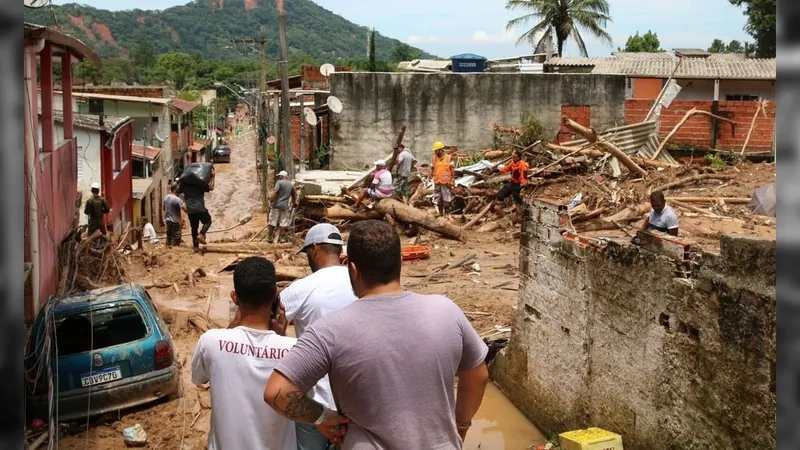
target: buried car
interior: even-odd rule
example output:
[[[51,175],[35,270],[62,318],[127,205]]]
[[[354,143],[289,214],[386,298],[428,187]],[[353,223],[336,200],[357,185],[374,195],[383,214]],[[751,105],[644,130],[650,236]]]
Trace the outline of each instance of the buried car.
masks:
[[[231,155],[231,151],[230,147],[223,145],[215,147],[212,154],[212,158],[214,163],[230,163]]]
[[[51,298],[41,309],[31,331],[25,359],[28,385],[27,411],[29,419],[52,417],[51,413],[57,412],[57,421],[68,421],[107,413],[151,402],[165,397],[181,395],[179,363],[175,359],[174,345],[167,326],[146,290],[138,284],[125,284],[57,298]],[[48,380],[52,374],[53,392],[48,393]],[[53,403],[48,400],[52,395]]]

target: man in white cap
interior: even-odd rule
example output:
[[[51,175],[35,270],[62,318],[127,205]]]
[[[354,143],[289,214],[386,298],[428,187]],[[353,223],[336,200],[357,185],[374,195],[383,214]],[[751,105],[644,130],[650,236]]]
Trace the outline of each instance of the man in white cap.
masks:
[[[92,198],[91,196],[87,201],[84,209],[84,214],[88,216],[88,235],[91,236],[94,232],[98,230],[104,235],[106,234],[106,230],[103,219],[104,215],[109,213],[110,211],[107,201],[100,194],[100,184],[94,181],[91,185]]]
[[[344,242],[340,231],[332,224],[322,223],[314,226],[307,232],[303,248],[298,252],[306,254],[312,274],[304,278],[298,279],[280,293],[281,310],[274,328],[279,334],[285,335],[285,326],[294,321],[296,338],[299,338],[312,323],[327,314],[346,307],[356,300],[349,278],[347,267],[340,263]],[[328,439],[318,431],[313,424],[296,423],[298,450],[326,450]],[[328,408],[336,409],[327,378],[323,382],[318,384],[314,393],[317,399]]]
[[[377,200],[385,198],[391,198],[393,195],[393,180],[390,171],[385,168],[386,164],[384,160],[378,160],[373,163],[376,167],[376,171],[370,186],[361,193],[361,194],[354,205],[357,209],[368,195],[370,199]]]
[[[293,185],[288,179],[288,174],[285,170],[278,173],[278,179],[270,197],[271,205],[268,221],[267,239],[276,243],[283,238],[285,239],[290,225],[291,217],[290,213],[291,209],[296,203],[296,196]],[[273,241],[273,234],[276,228],[279,230]]]

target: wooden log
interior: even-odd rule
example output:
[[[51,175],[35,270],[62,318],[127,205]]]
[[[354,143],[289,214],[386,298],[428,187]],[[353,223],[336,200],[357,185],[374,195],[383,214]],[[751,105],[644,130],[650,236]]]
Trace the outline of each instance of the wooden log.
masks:
[[[598,136],[596,132],[593,128],[587,128],[573,121],[564,115],[561,122],[569,128],[579,134],[590,143],[595,143],[602,150],[613,155],[631,172],[641,175],[646,175],[646,171],[633,162],[628,155],[627,155],[614,145],[608,141],[598,140]]]
[[[658,160],[652,160],[635,156],[630,156],[630,159],[638,165],[659,168],[675,168],[684,167],[679,164],[673,164]],[[606,152],[601,151],[590,147],[591,148],[582,149],[578,154],[590,157],[601,157],[606,155]],[[548,148],[562,152],[572,152],[575,148],[551,143],[546,144]]]
[[[669,183],[665,184],[653,189],[652,192],[663,191],[672,188],[676,187],[681,186],[688,183],[698,181],[709,179],[720,180],[731,180],[736,177],[732,175],[720,174],[716,174],[712,173],[710,174],[704,174],[692,176],[673,181]]]
[[[614,230],[618,229],[618,222],[599,220],[594,221],[585,222],[575,227],[577,232],[600,231],[610,230]]]
[[[348,199],[343,196],[319,195],[307,195],[302,198],[303,202],[331,203],[348,203]]]
[[[608,208],[604,207],[596,209],[571,219],[573,223],[580,222],[584,222],[599,217],[608,211]]]
[[[339,204],[336,204],[326,209],[325,218],[329,220],[340,220],[357,221],[375,219],[379,219],[383,217],[383,215],[374,211],[361,211],[355,212]]]
[[[722,201],[727,204],[749,204],[752,198],[742,197],[714,197],[710,196],[706,197],[688,197],[666,197],[667,202],[676,200],[680,202],[693,203],[702,203],[704,202],[715,203],[721,200]]]
[[[373,204],[373,209],[381,214],[389,214],[401,222],[417,224],[427,229],[438,233],[450,238],[455,239],[462,240],[461,228],[442,218],[438,218],[426,212],[392,199],[382,199]]]
[[[280,266],[276,268],[276,281],[293,281],[297,279],[305,277],[309,274],[309,270],[307,267],[293,266]]]
[[[288,249],[296,246],[292,243],[281,243],[277,244],[259,243],[240,243],[215,244],[201,244],[200,247],[201,251],[209,253],[221,253],[225,254],[246,253],[256,253],[260,254],[282,249]]]
[[[472,219],[466,224],[462,227],[462,230],[466,230],[473,226],[476,223],[491,209],[493,205],[492,201],[489,201],[482,211],[479,212],[477,216]]]
[[[716,218],[720,218],[722,217],[707,210],[693,206],[693,205],[688,204],[678,201],[673,198],[670,202],[671,205],[691,211],[704,215],[708,217]]]
[[[224,328],[209,317],[205,314],[201,313],[194,313],[189,316],[188,320],[200,333],[204,333],[211,329],[215,329]]]
[[[759,103],[755,113],[753,117],[741,151],[740,153],[740,157],[744,157],[745,152],[750,140],[751,136],[756,124],[756,120],[760,112],[763,113],[764,118],[767,118],[766,108],[768,103],[769,102],[765,100],[759,101],[759,102]]]
[[[712,114],[712,113],[692,108],[685,115],[668,134],[660,144],[656,151],[651,158],[653,160],[657,158],[668,142],[677,132],[693,115],[700,114],[706,115],[729,123],[735,126],[736,122],[724,117]]]
[[[481,233],[485,233],[494,231],[498,229],[502,226],[500,222],[498,221],[493,221],[485,224],[480,227],[477,231]]]
[[[489,160],[497,159],[502,158],[508,155],[511,152],[504,150],[491,150],[484,152],[484,156],[483,154],[484,159]]]
[[[600,219],[603,221],[612,223],[615,222],[624,222],[638,220],[651,209],[651,203],[648,202],[637,205],[628,207],[617,213],[611,216]]]
[[[151,283],[146,283],[141,285],[144,289],[159,288],[168,288],[172,287],[172,283],[162,282],[155,282]]]

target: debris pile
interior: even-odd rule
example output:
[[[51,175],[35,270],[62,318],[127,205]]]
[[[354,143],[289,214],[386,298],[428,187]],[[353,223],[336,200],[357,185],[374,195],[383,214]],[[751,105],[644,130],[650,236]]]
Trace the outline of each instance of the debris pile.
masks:
[[[570,222],[561,226],[574,232],[617,230],[631,236],[635,228],[634,222],[642,220],[649,209],[649,193],[663,190],[669,203],[684,217],[728,220],[742,224],[745,228],[760,225],[774,226],[774,217],[759,215],[772,209],[762,207],[756,211],[749,207],[754,191],[761,186],[774,182],[774,164],[751,164],[740,159],[710,167],[706,158],[675,159],[666,146],[670,136],[659,142],[655,121],[614,128],[600,132],[580,124],[565,116],[561,123],[579,139],[559,144],[545,142],[541,139],[527,143],[537,129],[531,119],[519,128],[496,125],[491,129],[500,148],[465,155],[454,147],[447,148],[455,164],[456,177],[449,216],[439,218],[432,207],[433,185],[429,165],[422,163],[409,177],[410,199],[382,199],[367,207],[354,208],[361,189],[366,188],[374,173],[374,169],[336,195],[311,192],[301,187],[298,232],[318,222],[327,221],[342,227],[352,222],[369,219],[383,219],[393,223],[402,234],[411,237],[418,236],[423,228],[446,238],[464,240],[464,231],[475,227],[480,232],[507,231],[517,236],[512,227],[522,219],[520,212],[509,199],[504,202],[497,202],[498,191],[509,178],[508,174],[500,174],[498,169],[511,160],[513,151],[520,151],[530,168],[528,182],[523,191],[525,198],[546,197],[566,205]],[[394,154],[387,158],[387,168],[393,164]],[[403,128],[397,141],[402,142]]]
[[[127,229],[123,234],[111,233],[104,235],[98,230],[88,237],[86,231],[87,227],[83,225],[73,228],[62,242],[59,249],[59,258],[61,273],[57,294],[59,296],[81,291],[97,289],[104,286],[120,284],[128,281],[128,262],[124,254],[131,248],[127,243],[131,230]],[[134,229],[132,233],[141,239],[141,233]]]

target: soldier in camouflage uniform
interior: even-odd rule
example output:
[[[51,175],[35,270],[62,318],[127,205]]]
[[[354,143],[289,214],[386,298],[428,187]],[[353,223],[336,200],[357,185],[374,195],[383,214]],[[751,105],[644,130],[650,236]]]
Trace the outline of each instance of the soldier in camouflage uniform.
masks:
[[[97,229],[104,235],[106,234],[106,230],[103,219],[104,215],[110,212],[107,201],[100,194],[100,184],[95,182],[91,186],[92,197],[87,200],[85,205],[84,212],[88,217],[88,235],[91,236]]]

